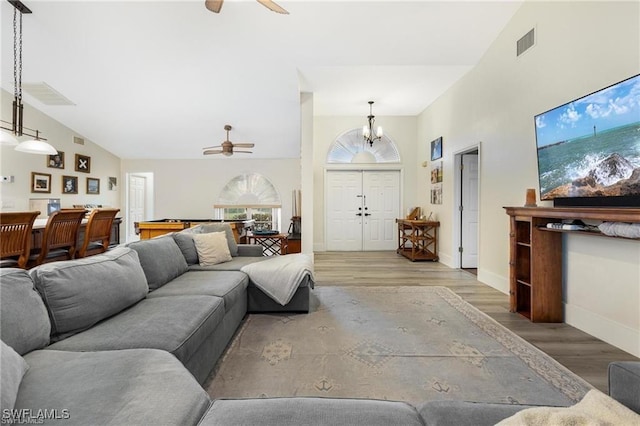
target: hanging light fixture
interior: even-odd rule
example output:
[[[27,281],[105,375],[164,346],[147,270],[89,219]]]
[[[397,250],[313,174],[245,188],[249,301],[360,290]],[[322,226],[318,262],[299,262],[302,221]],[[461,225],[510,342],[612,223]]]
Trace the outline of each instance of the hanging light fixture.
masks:
[[[372,113],[372,106],[375,101],[369,101],[370,109],[370,113],[368,117],[368,125],[363,126],[363,132],[362,130],[363,136],[365,141],[369,143],[370,146],[372,146],[374,141],[381,139],[383,135],[383,131],[382,127],[378,126],[376,130],[375,136],[373,136],[373,131],[375,123],[375,117]]]
[[[8,0],[14,7],[13,31],[14,41],[14,97],[12,109],[12,123],[2,120],[0,140],[3,144],[15,145],[15,150],[22,152],[40,154],[53,155],[57,154],[57,150],[52,146],[46,142],[46,139],[40,137],[39,131],[23,126],[22,80],[22,15],[33,13],[21,1],[15,0]],[[33,138],[20,143],[18,143],[18,138],[22,136],[27,136]],[[24,131],[25,129],[36,133],[31,134]]]

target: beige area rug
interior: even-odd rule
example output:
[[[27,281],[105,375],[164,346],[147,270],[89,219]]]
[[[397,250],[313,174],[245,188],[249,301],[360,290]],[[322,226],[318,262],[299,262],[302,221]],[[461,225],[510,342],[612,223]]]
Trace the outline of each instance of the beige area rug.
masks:
[[[248,316],[220,361],[207,387],[212,398],[230,398],[308,396],[370,398],[407,401],[416,404],[426,400],[451,399],[488,402],[557,405],[570,405],[580,400],[591,386],[552,359],[487,316],[444,287],[317,287],[313,292],[312,312],[308,314],[252,314]]]

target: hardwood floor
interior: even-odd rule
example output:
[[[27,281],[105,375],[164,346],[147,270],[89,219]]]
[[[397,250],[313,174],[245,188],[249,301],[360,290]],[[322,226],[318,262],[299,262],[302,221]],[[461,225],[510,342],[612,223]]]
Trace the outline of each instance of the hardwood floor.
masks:
[[[508,296],[478,281],[476,276],[468,272],[449,268],[437,262],[411,262],[406,258],[390,252],[315,252],[315,277],[317,286],[444,286],[449,288],[465,300],[541,350],[603,392],[608,392],[607,367],[610,362],[628,360],[640,361],[634,356],[573,327],[563,323],[533,323],[518,314],[510,313]]]

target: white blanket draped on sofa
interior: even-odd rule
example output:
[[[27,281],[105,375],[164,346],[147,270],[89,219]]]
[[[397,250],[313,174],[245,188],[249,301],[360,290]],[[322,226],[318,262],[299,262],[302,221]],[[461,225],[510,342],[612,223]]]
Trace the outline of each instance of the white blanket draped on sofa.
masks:
[[[313,273],[313,264],[309,255],[305,254],[291,254],[283,256],[275,256],[267,260],[246,265],[241,268],[241,271],[246,273],[254,284],[275,301],[284,306],[290,301],[301,283],[307,275],[310,277],[310,284],[313,289],[314,278]]]

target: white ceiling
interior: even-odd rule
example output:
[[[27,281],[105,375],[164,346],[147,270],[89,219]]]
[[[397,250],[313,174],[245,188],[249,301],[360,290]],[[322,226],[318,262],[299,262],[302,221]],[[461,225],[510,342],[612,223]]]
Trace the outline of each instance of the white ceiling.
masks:
[[[368,101],[373,99],[375,116],[417,115],[477,63],[523,1],[320,1],[284,0],[278,1],[291,15],[275,14],[256,2],[226,0],[220,14],[213,14],[204,8],[204,1],[78,1],[22,0],[34,13],[23,17],[23,83],[44,82],[71,100],[75,106],[48,106],[25,94],[25,101],[121,158],[202,158],[202,147],[219,144],[225,137],[223,125],[232,124],[231,141],[256,143],[252,158],[299,158],[300,148],[300,91],[314,92],[314,115],[359,115],[368,116]],[[1,88],[13,93],[12,5],[2,1],[2,39]],[[9,111],[2,111],[2,119],[10,121]]]

